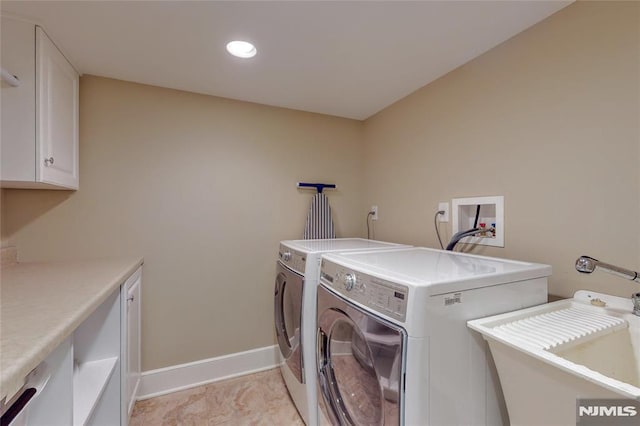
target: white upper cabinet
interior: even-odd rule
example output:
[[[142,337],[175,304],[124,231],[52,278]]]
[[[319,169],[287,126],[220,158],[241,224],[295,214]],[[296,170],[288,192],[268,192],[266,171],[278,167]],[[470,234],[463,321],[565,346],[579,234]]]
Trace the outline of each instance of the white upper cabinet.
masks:
[[[1,125],[0,174],[2,187],[15,188],[78,189],[78,123],[79,77],[77,72],[48,37],[41,27],[23,21],[2,17],[1,30],[1,62],[2,70],[17,77],[19,85],[15,86],[3,80],[1,92]]]
[[[40,160],[36,170],[36,180],[73,189],[78,189],[78,110],[79,78],[76,71],[51,41],[40,27],[36,27],[36,103],[37,109],[36,132],[38,156]]]
[[[0,91],[1,143],[0,157],[1,161],[0,174],[4,186],[5,180],[29,182],[35,182],[35,122],[36,118],[35,105],[35,26],[3,17],[0,25],[1,56],[0,65],[3,70],[18,78],[18,86],[12,86],[3,79]]]

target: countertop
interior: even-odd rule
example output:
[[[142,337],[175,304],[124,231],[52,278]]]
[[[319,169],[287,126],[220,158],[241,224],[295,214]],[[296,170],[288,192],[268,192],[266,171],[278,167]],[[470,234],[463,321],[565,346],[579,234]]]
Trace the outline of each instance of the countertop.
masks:
[[[41,362],[61,343],[114,291],[143,263],[143,258],[122,258],[118,259],[36,263],[20,263],[3,267],[1,271],[0,308],[0,401],[5,397],[12,397],[22,386],[26,375]]]

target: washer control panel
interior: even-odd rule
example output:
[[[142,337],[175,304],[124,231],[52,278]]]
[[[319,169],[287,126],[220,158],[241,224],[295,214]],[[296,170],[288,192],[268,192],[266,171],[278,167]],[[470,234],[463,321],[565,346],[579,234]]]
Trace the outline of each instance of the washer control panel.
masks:
[[[278,257],[281,262],[288,267],[293,270],[303,275],[305,274],[306,262],[306,254],[292,249],[280,243]]]
[[[345,297],[384,315],[405,322],[406,314],[408,298],[408,287],[365,274],[334,263],[323,260],[321,266],[321,279],[322,283]]]

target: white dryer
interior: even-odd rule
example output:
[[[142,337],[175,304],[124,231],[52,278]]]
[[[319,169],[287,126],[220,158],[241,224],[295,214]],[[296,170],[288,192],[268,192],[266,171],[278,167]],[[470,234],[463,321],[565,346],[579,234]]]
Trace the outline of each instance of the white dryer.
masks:
[[[281,371],[290,394],[301,416],[307,425],[315,426],[318,421],[315,366],[316,290],[319,280],[319,268],[322,254],[332,252],[388,250],[398,248],[406,248],[410,246],[357,238],[342,238],[340,239],[305,240],[290,240],[281,242],[279,248],[274,297],[276,335],[281,357]]]
[[[317,299],[317,348],[318,396],[324,420],[336,425],[499,425],[508,423],[497,376],[492,371],[489,352],[483,339],[466,328],[467,320],[519,309],[547,302],[547,278],[551,273],[551,266],[422,248],[412,248],[404,250],[329,254],[323,256]]]

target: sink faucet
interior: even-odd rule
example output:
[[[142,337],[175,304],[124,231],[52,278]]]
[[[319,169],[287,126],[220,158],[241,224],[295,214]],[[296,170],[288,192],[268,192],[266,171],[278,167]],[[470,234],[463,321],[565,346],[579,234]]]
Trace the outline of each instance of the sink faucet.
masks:
[[[581,256],[576,261],[575,267],[578,272],[585,273],[592,273],[597,269],[601,269],[604,271],[632,281],[640,282],[640,274],[637,272],[599,261],[588,256]],[[632,294],[631,298],[633,303],[633,314],[640,316],[640,292]]]

